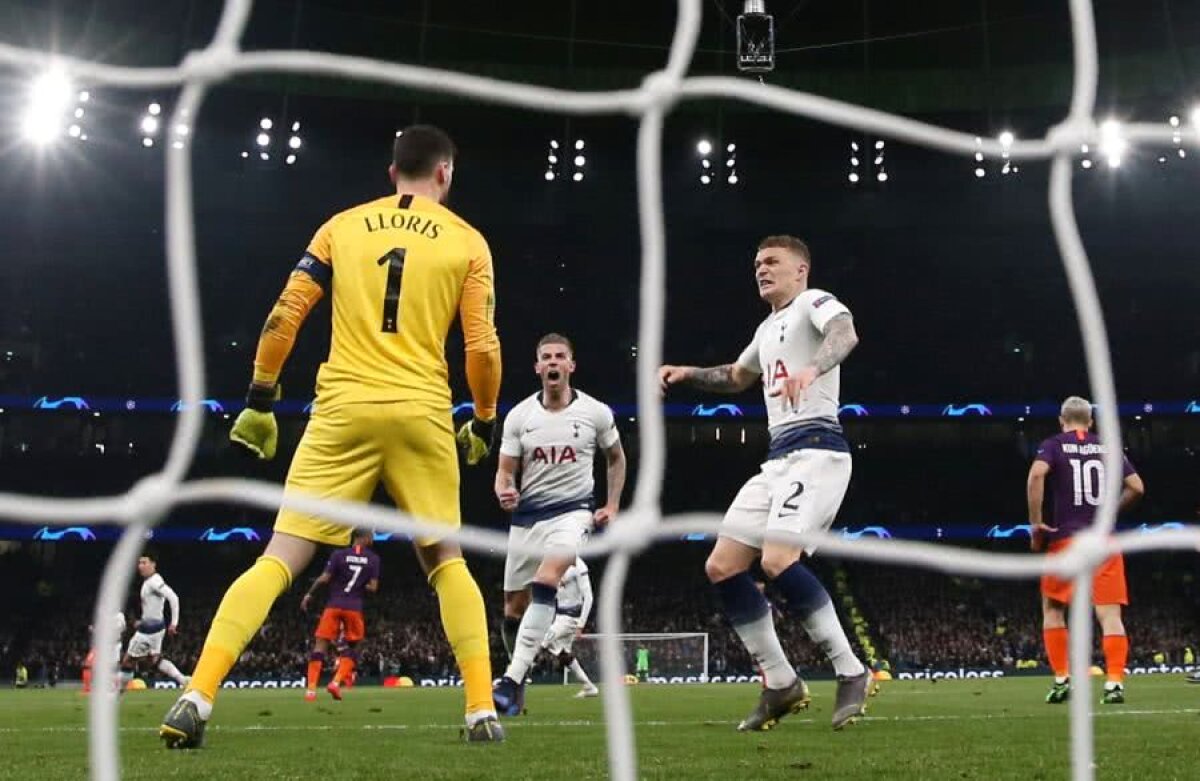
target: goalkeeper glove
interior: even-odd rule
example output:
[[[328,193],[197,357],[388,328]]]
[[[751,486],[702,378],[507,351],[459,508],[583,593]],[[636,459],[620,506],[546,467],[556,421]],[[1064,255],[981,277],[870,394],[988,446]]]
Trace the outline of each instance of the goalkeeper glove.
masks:
[[[238,416],[230,434],[231,442],[236,446],[252,454],[259,459],[270,460],[275,454],[278,441],[278,427],[272,410],[274,402],[281,398],[281,387],[277,384],[268,389],[251,384],[246,399],[246,407]]]
[[[468,465],[476,465],[489,455],[495,442],[497,427],[497,418],[487,421],[474,417],[459,429],[456,438],[458,444],[463,453]]]

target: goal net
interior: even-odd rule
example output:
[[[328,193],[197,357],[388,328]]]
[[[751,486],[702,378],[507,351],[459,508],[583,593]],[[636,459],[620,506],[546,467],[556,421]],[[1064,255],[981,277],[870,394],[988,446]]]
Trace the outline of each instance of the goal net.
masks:
[[[665,232],[662,187],[663,119],[682,100],[739,100],[874,135],[956,154],[1051,160],[1048,201],[1051,222],[1079,320],[1099,429],[1106,443],[1106,483],[1093,531],[1079,536],[1070,550],[1057,556],[994,554],[898,540],[848,539],[822,532],[807,533],[802,541],[829,555],[906,564],[950,573],[1030,579],[1046,572],[1076,579],[1070,615],[1072,676],[1086,681],[1092,636],[1090,615],[1091,571],[1111,553],[1163,548],[1188,549],[1200,545],[1200,530],[1177,530],[1149,536],[1112,535],[1121,476],[1121,441],[1108,340],[1096,288],[1076,223],[1072,195],[1073,156],[1084,144],[1171,144],[1174,133],[1195,144],[1197,129],[1141,124],[1101,128],[1095,110],[1098,75],[1097,42],[1091,0],[1070,0],[1075,71],[1072,99],[1066,118],[1040,139],[999,142],[854,105],[734,77],[687,77],[699,40],[703,0],[680,0],[667,62],[635,89],[576,92],[324,52],[268,50],[242,51],[239,45],[250,17],[252,0],[226,0],[213,41],[172,67],[128,68],[0,43],[0,67],[31,72],[59,67],[79,85],[135,89],[180,88],[169,126],[197,125],[206,93],[218,81],[271,72],[342,78],[445,93],[485,103],[567,114],[633,115],[638,121],[636,170],[641,251],[637,417],[641,450],[633,504],[621,523],[583,548],[584,557],[611,554],[599,596],[599,662],[606,689],[603,700],[611,777],[631,781],[640,775],[630,700],[624,681],[628,668],[620,637],[624,584],[635,557],[656,540],[717,531],[720,515],[709,513],[662,518],[659,501],[665,462],[663,411],[655,375],[661,360],[665,298]],[[73,500],[0,493],[0,517],[31,524],[116,523],[126,528],[105,569],[95,609],[97,690],[109,690],[115,664],[113,615],[126,591],[146,534],[174,505],[235,501],[272,511],[282,505],[341,523],[415,535],[445,533],[388,509],[283,494],[281,486],[236,479],[185,480],[200,438],[206,393],[192,195],[191,144],[163,144],[166,165],[166,261],[181,406],[173,443],[163,468],[122,495]],[[89,759],[92,778],[110,781],[119,777],[115,698],[94,696],[89,703]],[[1093,735],[1088,697],[1075,697],[1070,703],[1072,771],[1076,781],[1094,778]],[[468,550],[497,556],[508,544],[504,533],[465,526],[453,536]]]
[[[619,633],[615,637],[624,667],[634,677],[625,679],[630,682],[665,684],[709,682],[709,633]],[[584,634],[575,641],[573,649],[574,654],[586,671],[599,670],[602,634]],[[568,671],[564,670],[563,684],[574,682]]]

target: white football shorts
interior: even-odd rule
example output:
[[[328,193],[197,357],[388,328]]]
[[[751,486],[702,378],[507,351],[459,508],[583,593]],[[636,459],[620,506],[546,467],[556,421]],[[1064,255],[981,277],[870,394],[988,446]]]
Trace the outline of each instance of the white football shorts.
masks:
[[[594,516],[590,510],[575,510],[559,516],[540,521],[529,527],[510,526],[509,541],[510,545],[505,564],[504,581],[504,590],[510,592],[521,591],[528,587],[545,556],[554,555],[574,561],[581,543],[590,532]],[[530,544],[542,552],[533,555],[514,550],[514,545]]]
[[[148,634],[136,631],[129,641],[126,653],[130,658],[143,658],[149,656],[160,656],[166,630],[164,629],[154,633]]]
[[[763,464],[759,473],[750,478],[739,491],[724,517],[719,535],[761,550],[765,536],[830,529],[848,488],[852,470],[852,460],[849,453],[815,449],[802,449]],[[805,551],[811,555],[815,550],[815,546],[807,545]]]
[[[578,618],[562,614],[557,614],[543,641],[543,647],[550,653],[554,655],[571,651],[578,632],[582,627]]]

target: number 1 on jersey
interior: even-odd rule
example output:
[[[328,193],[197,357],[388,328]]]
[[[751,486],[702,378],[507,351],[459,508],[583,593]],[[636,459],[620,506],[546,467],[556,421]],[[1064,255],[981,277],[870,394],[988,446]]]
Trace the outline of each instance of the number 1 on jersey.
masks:
[[[387,278],[384,301],[382,324],[381,330],[386,333],[398,333],[398,309],[401,290],[402,276],[406,253],[404,248],[394,248],[377,260],[377,265],[387,265]]]

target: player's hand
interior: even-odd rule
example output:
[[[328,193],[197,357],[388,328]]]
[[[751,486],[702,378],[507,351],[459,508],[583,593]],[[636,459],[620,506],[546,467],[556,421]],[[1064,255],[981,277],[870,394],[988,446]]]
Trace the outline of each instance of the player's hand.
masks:
[[[1043,520],[1036,522],[1031,522],[1031,550],[1034,552],[1041,552],[1046,548],[1047,534],[1059,531],[1056,527],[1048,526]]]
[[[665,395],[670,387],[681,383],[687,380],[690,373],[691,367],[668,365],[664,365],[660,367],[658,374],[660,385],[660,392]]]
[[[487,421],[474,417],[460,428],[456,436],[457,442],[464,455],[468,465],[476,465],[486,458],[493,448],[496,437],[498,418]]]
[[[172,636],[173,637],[177,635],[178,631],[178,626],[173,624],[168,626],[167,631],[168,636]]]
[[[517,508],[520,498],[520,492],[514,487],[510,487],[496,492],[496,496],[502,509],[508,512],[512,512]]]
[[[302,598],[300,602],[300,607],[301,611],[307,613],[311,599],[311,594],[305,594]]]
[[[593,519],[594,527],[598,529],[602,529],[615,519],[618,509],[607,505],[596,510]]]
[[[808,389],[819,376],[818,368],[811,365],[806,365],[795,374],[774,385],[767,395],[774,397],[783,397],[785,408],[795,409],[805,397]]]
[[[281,396],[281,386],[276,385],[269,389],[252,385],[246,399],[246,407],[238,416],[230,433],[230,440],[237,447],[261,460],[269,460],[274,457],[278,442],[278,427],[273,411],[273,405]]]

